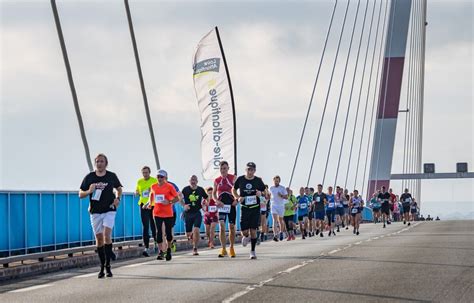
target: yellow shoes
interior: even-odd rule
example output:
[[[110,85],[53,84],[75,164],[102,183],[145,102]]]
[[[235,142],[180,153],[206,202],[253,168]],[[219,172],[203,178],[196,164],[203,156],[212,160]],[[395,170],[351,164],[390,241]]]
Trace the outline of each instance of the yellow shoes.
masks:
[[[230,256],[231,258],[235,258],[236,256],[235,251],[233,247],[230,247]]]
[[[225,248],[221,248],[219,251],[218,257],[222,258],[223,257],[227,255],[227,250]]]

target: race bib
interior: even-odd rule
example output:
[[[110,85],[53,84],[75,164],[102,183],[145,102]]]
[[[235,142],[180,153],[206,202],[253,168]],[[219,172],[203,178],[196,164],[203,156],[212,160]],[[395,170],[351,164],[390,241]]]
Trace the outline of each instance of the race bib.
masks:
[[[309,206],[305,203],[301,204],[299,206],[300,209],[305,209]]]
[[[102,189],[95,189],[92,195],[91,201],[92,200],[99,201],[102,193]]]
[[[267,205],[265,203],[261,203],[260,206],[260,210],[262,211],[266,211],[267,209]]]
[[[356,208],[352,208],[351,212],[353,213],[351,214],[354,214],[358,213],[358,209]]]
[[[346,201],[343,201],[343,205],[348,205],[348,201],[344,200]]]
[[[164,202],[165,198],[163,194],[159,194],[161,195],[155,195],[155,203],[163,204],[162,203]]]
[[[406,202],[411,202],[411,199],[410,198],[406,198],[405,201]]]
[[[208,209],[209,212],[213,212],[213,213],[217,211],[217,206],[213,205],[211,206],[209,206]]]
[[[334,202],[330,202],[328,205],[329,208],[334,208],[335,207],[335,203]]]
[[[230,213],[231,209],[231,205],[223,205],[223,207],[221,208],[219,208],[218,212],[221,213]]]
[[[320,202],[320,197],[316,197],[316,202]]]
[[[246,197],[245,198],[245,205],[250,206],[252,205],[256,205],[257,203],[257,197],[255,196],[248,196]]]
[[[148,198],[150,194],[150,190],[149,189],[142,192],[142,197],[144,198]]]

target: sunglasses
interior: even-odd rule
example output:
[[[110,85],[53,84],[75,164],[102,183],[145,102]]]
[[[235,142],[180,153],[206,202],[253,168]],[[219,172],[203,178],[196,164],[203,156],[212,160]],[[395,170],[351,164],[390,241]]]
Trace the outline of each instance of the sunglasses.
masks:
[[[166,178],[164,176],[157,176],[158,179]]]

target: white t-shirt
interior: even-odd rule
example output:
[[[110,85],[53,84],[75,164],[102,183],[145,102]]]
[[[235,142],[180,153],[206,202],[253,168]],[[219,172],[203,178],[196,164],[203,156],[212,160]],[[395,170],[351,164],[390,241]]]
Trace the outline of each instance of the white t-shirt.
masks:
[[[279,194],[279,193],[282,195],[288,195],[288,194],[285,187],[280,185],[278,187],[274,186],[270,187],[271,197],[271,202],[275,205],[282,206],[286,203],[286,199],[280,197]]]

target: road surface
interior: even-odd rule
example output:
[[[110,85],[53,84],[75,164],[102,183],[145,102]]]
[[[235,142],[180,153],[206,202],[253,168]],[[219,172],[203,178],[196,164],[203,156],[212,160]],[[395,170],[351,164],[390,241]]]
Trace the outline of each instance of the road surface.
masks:
[[[0,302],[7,302],[126,302],[337,302],[472,302],[474,294],[474,221],[441,221],[436,222],[420,222],[408,227],[400,223],[390,225],[384,230],[380,224],[365,224],[360,227],[361,234],[355,237],[350,230],[344,230],[335,237],[313,238],[288,242],[266,242],[257,247],[258,260],[248,260],[249,247],[237,246],[237,258],[217,259],[217,250],[202,250],[200,256],[193,256],[189,253],[176,254],[170,262],[158,261],[150,257],[113,264],[114,278],[97,280],[97,268],[79,269],[45,275],[26,280],[11,282],[0,286]]]

